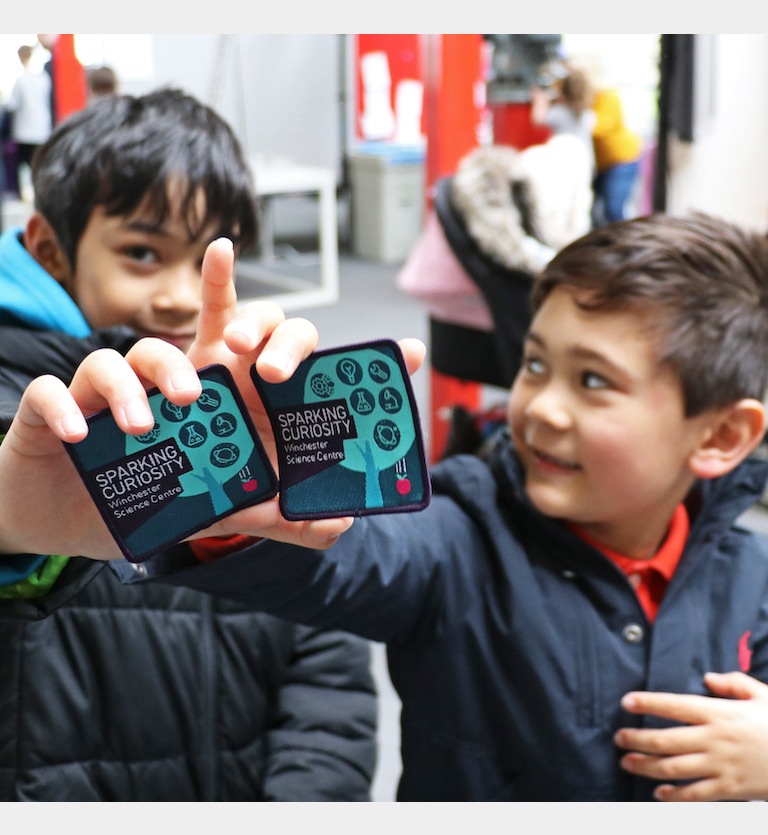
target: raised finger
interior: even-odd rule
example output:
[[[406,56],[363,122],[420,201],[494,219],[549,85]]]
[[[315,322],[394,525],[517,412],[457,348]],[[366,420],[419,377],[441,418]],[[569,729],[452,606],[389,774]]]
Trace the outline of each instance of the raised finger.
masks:
[[[220,238],[210,243],[205,252],[202,267],[202,305],[198,325],[196,342],[208,345],[216,342],[221,339],[225,327],[236,314],[237,298],[234,282],[234,251],[232,242],[226,238]]]

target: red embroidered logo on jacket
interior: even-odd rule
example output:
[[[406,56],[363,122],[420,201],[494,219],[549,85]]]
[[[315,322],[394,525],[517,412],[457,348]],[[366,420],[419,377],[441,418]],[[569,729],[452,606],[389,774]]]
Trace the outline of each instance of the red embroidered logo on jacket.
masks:
[[[751,666],[752,651],[748,646],[748,641],[751,635],[751,631],[746,631],[741,637],[739,641],[738,651],[739,665],[741,671],[747,673]]]

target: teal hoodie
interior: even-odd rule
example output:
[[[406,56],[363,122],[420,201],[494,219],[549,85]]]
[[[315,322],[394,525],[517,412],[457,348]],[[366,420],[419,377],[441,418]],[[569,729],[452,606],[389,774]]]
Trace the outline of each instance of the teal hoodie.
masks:
[[[76,304],[63,287],[44,270],[27,251],[22,242],[23,229],[11,227],[0,236],[0,324],[22,326],[37,330],[61,331],[76,337],[85,337],[91,333],[91,329]],[[45,591],[61,569],[54,570],[63,559],[56,557],[46,564],[48,557],[39,555],[12,555],[0,559],[0,597],[35,596]]]

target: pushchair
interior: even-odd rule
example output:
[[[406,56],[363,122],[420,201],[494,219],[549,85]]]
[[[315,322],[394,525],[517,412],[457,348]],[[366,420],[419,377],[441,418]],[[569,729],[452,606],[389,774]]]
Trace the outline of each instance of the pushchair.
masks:
[[[521,364],[523,339],[530,323],[529,296],[534,277],[564,243],[587,231],[590,223],[591,191],[588,162],[579,156],[583,151],[565,138],[519,152],[505,145],[479,149],[463,159],[455,175],[438,181],[432,209],[420,240],[398,276],[398,287],[426,304],[429,316],[430,359],[432,375],[431,432],[433,461],[457,452],[473,452],[485,435],[503,419],[504,407],[482,407],[482,388],[498,387],[503,400]]]
[[[533,275],[525,270],[505,267],[483,252],[469,233],[462,217],[451,201],[452,177],[438,182],[434,205],[435,215],[454,256],[475,284],[490,316],[491,329],[473,326],[429,315],[430,360],[432,371],[447,377],[473,383],[474,387],[461,387],[462,394],[471,396],[469,402],[432,403],[433,421],[443,421],[436,440],[443,449],[434,449],[433,456],[443,458],[460,453],[474,453],[481,448],[483,442],[505,418],[503,405],[484,406],[479,389],[486,386],[508,389],[520,367],[523,338],[530,322],[529,297]],[[455,396],[456,386],[448,387],[447,395],[452,390]],[[433,395],[439,387],[432,386]]]

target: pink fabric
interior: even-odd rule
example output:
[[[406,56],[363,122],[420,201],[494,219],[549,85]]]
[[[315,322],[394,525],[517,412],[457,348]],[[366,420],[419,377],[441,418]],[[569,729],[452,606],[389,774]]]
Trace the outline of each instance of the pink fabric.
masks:
[[[442,321],[486,331],[493,331],[493,321],[489,310],[477,286],[458,261],[445,237],[440,222],[435,213],[431,212],[427,219],[423,233],[397,277],[396,284],[399,289],[425,303],[431,316]]]

